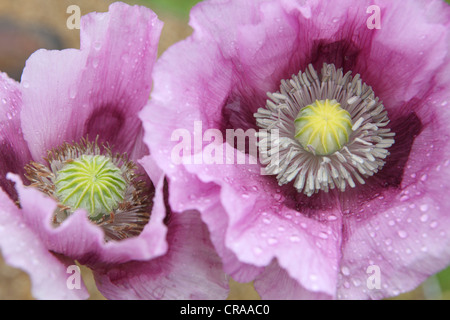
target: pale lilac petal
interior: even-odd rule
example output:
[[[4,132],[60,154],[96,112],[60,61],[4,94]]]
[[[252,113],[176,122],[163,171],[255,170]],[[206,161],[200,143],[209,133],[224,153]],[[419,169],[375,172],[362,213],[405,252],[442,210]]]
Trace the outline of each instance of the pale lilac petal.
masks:
[[[29,143],[32,156],[37,160],[46,155],[46,151],[65,142],[78,141],[87,135],[93,139],[99,134],[99,142],[107,141],[114,149],[138,158],[146,154],[146,147],[141,143],[142,128],[136,114],[145,104],[149,98],[151,86],[151,75],[157,52],[157,45],[162,25],[153,12],[146,8],[137,6],[131,7],[121,3],[113,3],[108,13],[92,13],[82,18],[81,27],[81,50],[70,49],[59,51],[40,50],[30,57],[23,72],[22,81],[24,107],[22,111],[22,125],[25,138]]]
[[[402,2],[382,1],[379,5],[382,11],[382,27],[376,32],[370,45],[363,49],[364,60],[356,71],[361,73],[362,78],[369,84],[383,101],[388,111],[392,114],[394,108],[411,99],[425,96],[434,85],[434,76],[440,69],[442,63],[448,59],[448,32],[450,24],[450,11],[448,5],[441,1],[411,1]],[[414,24],[409,23],[414,16]]]
[[[221,238],[226,248],[234,253],[242,263],[241,267],[244,271],[250,267],[245,264],[263,267],[269,264],[274,258],[278,259],[280,265],[296,280],[307,289],[315,292],[319,291],[334,296],[337,280],[337,272],[340,256],[340,229],[341,223],[338,211],[312,209],[289,207],[293,199],[284,195],[274,181],[260,175],[260,165],[229,165],[186,165],[189,171],[196,174],[202,182],[209,184],[213,183],[220,187],[220,203],[213,203],[218,209],[214,210],[205,210],[192,198],[190,202],[184,201],[202,212],[202,218],[212,231],[227,227],[226,231],[213,235]],[[222,255],[225,267],[230,259],[226,255]],[[323,207],[329,208],[330,203],[324,198]],[[321,215],[315,218],[310,217],[311,213]],[[209,196],[214,200],[214,194],[210,192]],[[221,243],[218,238],[214,243]],[[224,209],[219,209],[220,204]]]
[[[448,125],[450,118],[450,113],[447,106],[450,102],[450,88],[444,89],[436,88],[437,93],[424,103],[426,107],[437,114],[432,121],[425,124],[424,129],[414,142],[404,175],[400,192],[386,193],[378,199],[360,207],[362,213],[359,219],[346,219],[344,225],[346,236],[343,246],[343,258],[341,264],[341,272],[339,296],[343,298],[376,298],[395,295],[413,289],[430,275],[446,267],[450,259],[450,238],[448,232],[450,224],[449,205],[446,192],[450,186],[447,178],[450,173],[450,147],[448,143],[450,136]],[[366,271],[372,265],[379,266],[381,274],[381,287],[377,290],[368,290],[366,283],[371,274]]]
[[[131,262],[104,270],[96,270],[95,276],[99,289],[106,298],[113,299],[168,299],[172,300],[189,299],[226,299],[228,292],[228,279],[222,271],[222,264],[211,243],[206,225],[202,223],[199,214],[191,211],[180,214],[173,212],[168,221],[169,231],[167,235],[169,245],[169,249],[166,255],[147,262]]]
[[[271,285],[289,297],[335,297],[336,291],[341,298],[377,298],[394,295],[418,285],[425,277],[447,265],[449,260],[445,232],[446,225],[444,195],[449,135],[447,110],[449,101],[448,75],[450,69],[448,65],[450,8],[441,1],[409,1],[405,2],[377,1],[382,11],[382,30],[370,30],[365,23],[370,14],[365,11],[373,2],[348,0],[339,5],[324,1],[216,1],[202,2],[192,10],[191,24],[194,28],[194,35],[170,48],[158,62],[155,71],[155,88],[152,101],[140,114],[147,132],[145,139],[157,162],[167,173],[171,189],[170,204],[177,209],[198,209],[212,233],[212,241],[224,262],[224,269],[233,275],[258,276],[258,286],[265,296],[275,298],[276,293],[269,290]],[[225,136],[226,129],[243,129],[256,128],[253,113],[265,104],[265,92],[277,90],[280,81],[305,68],[310,63],[319,69],[324,61],[361,75],[383,101],[391,119],[391,126],[398,135],[385,168],[363,186],[345,193],[334,204],[332,197],[313,196],[310,201],[286,188],[280,188],[281,199],[272,199],[277,193],[276,181],[259,177],[259,166],[225,165],[206,165],[196,161],[207,143],[200,140],[208,128],[218,130]],[[368,266],[378,262],[383,274],[384,288],[372,292],[366,285]],[[175,164],[173,150],[180,144],[181,135],[189,138],[190,150],[192,165]],[[421,241],[428,227],[437,229],[433,236]],[[288,231],[293,238],[303,245],[290,245]],[[274,284],[278,279],[287,286],[282,289]],[[418,214],[420,210],[430,210],[429,215]],[[250,264],[267,270],[255,269],[250,272]],[[442,175],[430,174],[432,170],[440,171]],[[278,238],[280,228],[287,233]],[[415,25],[405,30],[413,19]],[[194,124],[201,121],[202,129]],[[411,211],[417,218],[407,216]],[[302,224],[308,227],[301,231]]]
[[[15,182],[22,209],[23,222],[30,228],[49,250],[76,260],[91,267],[117,263],[122,263],[132,260],[147,260],[164,254],[167,250],[167,244],[165,240],[167,228],[164,224],[166,213],[163,195],[163,182],[162,178],[156,186],[156,192],[150,220],[138,237],[131,238],[116,242],[112,241],[105,243],[103,231],[97,226],[90,222],[84,210],[78,210],[60,225],[56,228],[52,226],[51,222],[56,204],[54,200],[33,188],[25,187],[19,177],[11,174],[11,179]]]
[[[7,192],[12,199],[17,200],[17,195],[13,185],[6,177],[7,172],[13,172],[23,176],[25,164],[29,162],[31,158],[27,144],[24,139],[22,134],[22,130],[20,126],[20,113],[22,106],[22,99],[19,84],[15,81],[11,79],[4,73],[0,73],[0,187]]]
[[[284,269],[280,267],[275,260],[265,268],[265,271],[255,279],[254,285],[256,290],[263,300],[295,300],[299,299],[308,300],[324,300],[333,298],[333,295],[328,295],[321,292],[315,292],[307,290],[303,287],[295,280],[290,277]]]
[[[87,299],[89,295],[83,282],[80,283],[80,288],[70,289],[67,285],[67,281],[71,273],[67,273],[67,266],[76,263],[67,259],[59,258],[48,249],[44,242],[40,241],[36,233],[27,224],[20,210],[2,190],[0,190],[0,250],[7,264],[23,270],[29,274],[32,285],[32,296],[38,299]]]

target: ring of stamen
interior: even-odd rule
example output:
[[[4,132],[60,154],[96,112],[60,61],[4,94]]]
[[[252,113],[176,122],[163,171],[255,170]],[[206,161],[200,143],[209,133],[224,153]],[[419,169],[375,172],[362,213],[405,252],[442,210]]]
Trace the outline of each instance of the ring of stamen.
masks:
[[[257,125],[262,129],[257,134],[260,159],[267,174],[275,175],[280,186],[292,182],[295,188],[309,196],[321,190],[327,192],[331,189],[345,190],[347,186],[356,187],[355,180],[364,185],[366,179],[379,171],[385,164],[385,159],[389,154],[388,148],[394,143],[394,133],[386,127],[389,122],[386,110],[369,86],[361,81],[359,74],[352,78],[350,71],[344,74],[341,68],[336,70],[334,65],[325,63],[320,73],[316,72],[312,65],[290,79],[281,81],[280,92],[269,93],[265,108],[259,108],[255,116]],[[336,141],[316,142],[316,146],[309,144],[313,131],[298,140],[298,136],[305,124],[295,120],[302,117],[301,111],[310,106],[318,103],[326,103],[327,100],[332,101],[349,115],[351,124],[342,128],[342,136]],[[345,117],[340,119],[341,124],[346,123]],[[328,151],[324,144],[332,147]],[[344,132],[348,134],[347,141]]]
[[[58,205],[53,218],[53,225],[58,226],[79,207],[87,211],[92,222],[100,226],[105,234],[105,240],[119,240],[139,235],[149,220],[152,205],[153,185],[148,186],[146,181],[140,178],[141,176],[135,173],[137,166],[126,158],[126,154],[113,154],[108,145],[103,145],[101,149],[96,141],[91,143],[86,139],[82,139],[80,143],[65,143],[59,147],[49,151],[46,159],[47,165],[33,162],[25,166],[26,178],[31,182],[30,186],[39,190],[56,200]]]

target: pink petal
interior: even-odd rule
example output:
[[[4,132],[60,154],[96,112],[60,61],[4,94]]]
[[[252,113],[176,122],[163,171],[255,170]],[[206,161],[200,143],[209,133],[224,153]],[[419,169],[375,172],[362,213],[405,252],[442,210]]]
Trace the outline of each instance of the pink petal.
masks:
[[[450,174],[450,147],[449,143],[450,133],[448,126],[450,119],[450,113],[447,106],[450,100],[450,87],[446,89],[436,88],[437,92],[432,98],[424,103],[424,107],[436,114],[433,120],[425,124],[424,129],[414,142],[404,174],[400,191],[392,190],[367,204],[361,204],[358,219],[351,216],[344,220],[345,239],[343,243],[343,256],[341,267],[339,297],[352,299],[377,298],[395,295],[413,289],[430,275],[446,267],[450,260],[450,238],[448,234],[450,223],[449,211],[450,207],[447,198],[447,191],[450,186],[447,178]],[[369,290],[366,284],[372,274],[368,269],[372,265],[378,266],[381,273],[381,285],[379,289]]]
[[[20,126],[20,113],[22,106],[22,99],[19,84],[15,81],[11,79],[4,73],[0,73],[0,187],[7,192],[12,199],[17,200],[17,195],[13,185],[6,177],[7,172],[13,172],[23,176],[25,164],[29,162],[31,158],[27,144],[24,139],[22,134],[22,130]]]
[[[116,242],[112,241],[105,243],[102,230],[88,220],[86,212],[82,210],[78,210],[58,227],[53,227],[51,222],[56,205],[55,201],[34,188],[24,187],[19,177],[11,174],[11,179],[15,182],[22,209],[23,221],[33,231],[49,250],[78,261],[93,268],[109,264],[123,263],[132,260],[148,260],[164,254],[167,250],[167,245],[165,238],[167,228],[163,223],[166,213],[162,191],[163,181],[162,178],[157,185],[150,221],[139,236]]]
[[[127,152],[133,158],[139,158],[146,153],[146,148],[141,142],[142,128],[136,114],[145,104],[149,97],[151,86],[151,75],[157,52],[157,46],[162,24],[153,12],[146,8],[137,6],[131,7],[122,3],[113,3],[108,13],[92,13],[82,18],[81,27],[81,50],[70,49],[61,51],[39,50],[30,57],[23,72],[22,81],[24,107],[22,111],[22,125],[25,138],[28,142],[34,159],[38,160],[46,155],[46,151],[65,142],[78,141],[87,135],[93,139],[98,135],[101,142],[106,141],[120,152]]]
[[[291,201],[284,196],[280,189],[273,180],[260,175],[260,165],[222,165],[186,165],[189,171],[196,174],[204,183],[213,183],[219,186],[222,209],[210,210],[203,209],[193,200],[186,205],[201,209],[202,218],[211,230],[220,230],[219,226],[227,227],[226,231],[218,233],[226,248],[234,253],[241,262],[241,269],[248,270],[246,264],[261,267],[268,266],[275,257],[280,265],[307,290],[334,295],[337,281],[337,272],[340,256],[339,250],[340,244],[340,213],[336,210],[322,210],[320,218],[310,218],[307,211],[300,212],[285,205]],[[230,259],[222,254],[225,267]],[[209,195],[214,200],[214,192]],[[325,201],[323,207],[330,206]],[[212,202],[217,208],[220,204]],[[223,224],[227,217],[227,225]],[[219,239],[214,242],[219,243]]]
[[[86,299],[89,295],[83,283],[80,283],[80,289],[70,289],[67,284],[68,279],[71,275],[68,271],[67,266],[75,264],[73,260],[59,258],[50,251],[48,249],[44,242],[40,240],[35,232],[26,224],[25,220],[20,211],[3,191],[0,190],[0,248],[7,264],[25,271],[30,275],[32,286],[32,295],[38,299]]]

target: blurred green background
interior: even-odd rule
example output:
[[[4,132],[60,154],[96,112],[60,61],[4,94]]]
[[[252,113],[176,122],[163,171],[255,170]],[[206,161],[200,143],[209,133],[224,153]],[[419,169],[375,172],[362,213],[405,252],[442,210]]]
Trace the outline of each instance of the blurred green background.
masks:
[[[31,53],[40,48],[54,49],[73,48],[79,48],[79,30],[67,30],[66,23],[67,18],[66,7],[74,4],[79,6],[83,15],[93,11],[107,11],[110,0],[43,0],[39,1],[31,0],[0,0],[0,70],[6,72],[16,80],[20,80],[20,76],[26,60]],[[172,44],[190,35],[192,31],[188,25],[189,11],[200,0],[137,0],[123,2],[144,5],[153,9],[165,24],[161,37],[159,52],[160,54]],[[4,263],[0,253],[0,299],[33,299],[30,290],[30,282],[27,274]],[[401,295],[392,299],[410,299],[414,300],[431,299],[450,299],[450,268],[431,277],[415,290]],[[230,281],[230,299],[259,299],[258,295],[254,290],[252,284],[240,284]],[[83,276],[92,299],[105,299],[97,290],[90,270],[82,266]],[[450,0],[446,0],[450,4]]]

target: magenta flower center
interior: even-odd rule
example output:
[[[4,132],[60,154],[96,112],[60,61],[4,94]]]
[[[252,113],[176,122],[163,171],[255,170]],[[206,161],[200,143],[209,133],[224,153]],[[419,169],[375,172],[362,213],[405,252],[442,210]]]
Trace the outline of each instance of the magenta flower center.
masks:
[[[365,184],[365,179],[375,174],[384,166],[386,158],[389,154],[388,148],[394,143],[394,133],[387,127],[389,120],[385,109],[370,87],[361,80],[359,74],[352,78],[350,71],[344,74],[342,69],[336,70],[334,65],[325,64],[319,74],[312,65],[290,79],[281,81],[280,92],[270,93],[265,108],[261,108],[254,114],[257,124],[262,130],[258,133],[261,163],[265,166],[266,174],[276,175],[279,185],[293,183],[293,187],[309,196],[320,191],[328,192],[332,188],[344,192],[348,186],[356,187],[355,180],[361,184]]]

